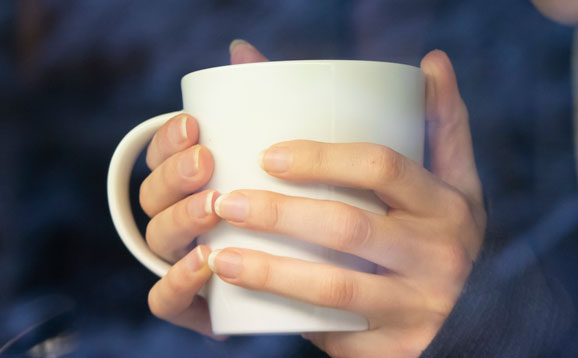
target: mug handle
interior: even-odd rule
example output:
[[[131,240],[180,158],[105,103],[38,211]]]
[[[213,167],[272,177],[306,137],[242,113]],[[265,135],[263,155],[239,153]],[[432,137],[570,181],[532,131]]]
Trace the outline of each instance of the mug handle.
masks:
[[[130,176],[136,161],[140,154],[146,147],[158,129],[171,118],[183,112],[177,111],[160,115],[149,119],[135,127],[121,140],[114,153],[110,162],[107,180],[108,203],[114,226],[125,245],[134,256],[147,268],[160,277],[166,274],[171,265],[151,251],[136,224],[130,204],[129,192]]]

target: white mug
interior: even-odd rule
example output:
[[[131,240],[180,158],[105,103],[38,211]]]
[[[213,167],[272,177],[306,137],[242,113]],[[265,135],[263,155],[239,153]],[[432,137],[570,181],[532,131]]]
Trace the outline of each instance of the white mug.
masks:
[[[385,145],[418,162],[423,162],[425,81],[422,71],[418,67],[382,62],[329,60],[270,62],[224,66],[197,71],[184,76],[181,82],[184,111],[197,119],[200,127],[200,143],[211,149],[214,159],[214,173],[207,187],[226,193],[238,189],[255,189],[275,191],[283,194],[344,202],[377,213],[386,213],[386,207],[372,192],[331,186],[323,184],[300,184],[288,182],[269,176],[258,166],[258,156],[261,151],[278,142],[299,139],[327,142],[370,142]],[[316,306],[264,293],[248,290],[225,283],[215,274],[205,287],[213,329],[215,334],[235,334],[365,330],[369,327],[365,318],[354,313]],[[120,142],[111,160],[108,177],[108,200],[114,224],[125,245],[138,260],[157,275],[163,276],[171,265],[149,250],[134,221],[129,200],[129,178],[136,159],[162,124],[178,112],[153,117],[135,128]],[[330,264],[358,271],[374,272],[375,265],[354,256],[287,237],[243,230],[221,221],[216,228],[197,239],[212,250],[228,247],[238,247],[264,251],[271,254]]]

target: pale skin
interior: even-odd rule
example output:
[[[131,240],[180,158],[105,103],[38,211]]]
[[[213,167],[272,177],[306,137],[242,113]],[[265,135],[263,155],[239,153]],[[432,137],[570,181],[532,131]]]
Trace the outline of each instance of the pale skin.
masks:
[[[431,171],[385,146],[366,143],[334,144],[300,140],[279,143],[265,149],[261,162],[263,169],[270,175],[287,181],[327,183],[340,186],[371,190],[390,208],[386,215],[372,213],[343,203],[285,196],[274,192],[241,189],[222,195],[212,190],[198,191],[212,176],[213,164],[210,149],[197,144],[199,129],[196,119],[184,114],[171,119],[156,133],[147,151],[147,163],[152,172],[141,185],[141,206],[151,218],[146,234],[147,242],[153,251],[174,264],[167,274],[154,285],[149,294],[149,305],[152,313],[162,319],[216,338],[213,334],[205,300],[195,294],[214,273],[230,284],[324,306],[355,312],[366,317],[369,323],[368,331],[305,333],[304,337],[333,357],[413,357],[419,356],[432,340],[455,305],[482,245],[486,223],[481,186],[474,160],[467,109],[459,93],[453,68],[446,54],[437,50],[425,56],[421,63],[427,81],[426,100]],[[213,253],[205,245],[192,249],[195,237],[212,229],[220,220],[243,229],[280,234],[353,254],[375,263],[379,269],[374,273],[363,273],[240,248],[229,248]],[[231,63],[261,62],[268,60],[248,43],[238,42],[231,45]]]

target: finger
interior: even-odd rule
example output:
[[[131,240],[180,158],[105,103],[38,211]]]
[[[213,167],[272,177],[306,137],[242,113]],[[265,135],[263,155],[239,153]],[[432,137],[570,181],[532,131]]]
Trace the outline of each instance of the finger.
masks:
[[[316,305],[354,312],[369,316],[386,312],[393,317],[404,311],[410,306],[415,308],[420,295],[411,289],[392,277],[381,276],[348,270],[329,265],[309,262],[292,258],[271,255],[263,252],[237,248],[228,248],[212,252],[208,260],[210,268],[222,279],[231,284],[253,290],[271,293],[276,295],[309,303]]]
[[[161,164],[165,160],[172,155],[185,149],[197,143],[199,135],[198,123],[194,118],[187,114],[179,114],[168,121],[156,132],[148,147],[146,157],[146,162],[149,168],[153,170]]]
[[[306,182],[322,182],[340,186],[373,190],[391,208],[406,210],[416,214],[430,214],[439,212],[439,204],[448,192],[449,187],[415,162],[385,146],[369,143],[325,143],[312,141],[296,140],[276,144],[264,151],[260,162],[263,169],[272,175],[286,180]]]
[[[355,255],[395,271],[404,271],[416,265],[416,259],[426,246],[415,242],[414,237],[418,236],[411,222],[406,224],[402,221],[379,215],[339,202],[289,196],[267,191],[241,190],[220,196],[216,201],[214,207],[217,214],[234,226],[261,232],[274,233],[295,238]]]
[[[426,109],[428,124],[428,132],[430,147],[432,171],[444,181],[460,190],[471,199],[479,203],[483,201],[480,181],[476,169],[469,124],[469,117],[467,109],[460,95],[453,67],[449,59],[445,53],[438,49],[427,54],[422,61],[421,66],[426,76]]]
[[[231,64],[255,63],[256,62],[265,62],[269,60],[264,56],[254,47],[249,43],[244,40],[237,39],[232,41],[229,48]]]
[[[155,284],[149,292],[148,301],[151,312],[159,318],[180,326],[194,330],[206,335],[212,335],[212,331],[206,303],[195,296],[199,290],[211,276],[211,272],[207,266],[207,260],[210,250],[205,246],[199,246],[169,269],[168,273]]]
[[[198,332],[215,340],[222,341],[228,338],[227,336],[214,334],[212,328],[209,311],[208,304],[205,298],[197,295],[194,298],[190,306],[169,322],[176,325]]]
[[[210,178],[214,168],[214,164],[212,155],[208,149],[200,145],[196,145],[181,152],[175,154],[166,160],[151,173],[143,182],[140,189],[140,204],[144,211],[151,217],[204,186]]]
[[[212,208],[218,194],[213,190],[207,190],[188,197],[169,207],[153,217],[148,224],[146,232],[146,241],[153,252],[170,262],[175,262],[184,256],[190,249],[196,236],[203,234],[213,228],[221,219],[214,213]]]

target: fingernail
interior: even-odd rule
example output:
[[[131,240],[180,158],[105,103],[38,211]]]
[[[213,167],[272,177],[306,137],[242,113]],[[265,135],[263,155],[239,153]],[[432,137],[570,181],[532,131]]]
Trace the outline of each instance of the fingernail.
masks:
[[[229,52],[232,53],[234,49],[238,46],[242,44],[248,44],[248,42],[242,39],[235,39],[230,43],[229,48]]]
[[[239,274],[241,270],[242,266],[242,259],[241,255],[237,252],[229,249],[223,250],[216,250],[212,252],[209,256],[208,260],[208,264],[212,271],[216,273],[220,276],[227,278],[236,278]]]
[[[197,218],[201,219],[212,213],[212,202],[215,192],[216,191],[211,191],[206,194],[205,200],[199,200],[194,196],[189,198],[188,208],[191,216]]]
[[[216,193],[216,191],[212,191],[208,193],[206,198],[205,201],[204,212],[209,215],[212,215],[213,213],[213,199]]]
[[[259,159],[261,168],[266,171],[276,173],[285,172],[289,170],[291,165],[292,160],[292,156],[290,150],[284,147],[271,147],[260,153],[260,159]]]
[[[214,206],[216,214],[220,217],[226,220],[240,222],[244,221],[248,217],[249,209],[249,202],[247,197],[242,194],[238,193],[228,194],[219,196],[215,202]]]
[[[188,138],[187,127],[187,123],[188,117],[183,115],[178,120],[174,121],[168,129],[168,133],[170,141],[177,146],[179,144]]]
[[[201,269],[205,264],[205,259],[204,255],[200,246],[198,246],[187,256],[188,262],[187,261],[189,268],[190,266],[191,271],[195,272]]]
[[[201,147],[198,145],[193,147],[193,151],[185,154],[181,156],[179,163],[179,169],[182,176],[188,178],[194,177],[197,173],[199,169],[199,155]]]

